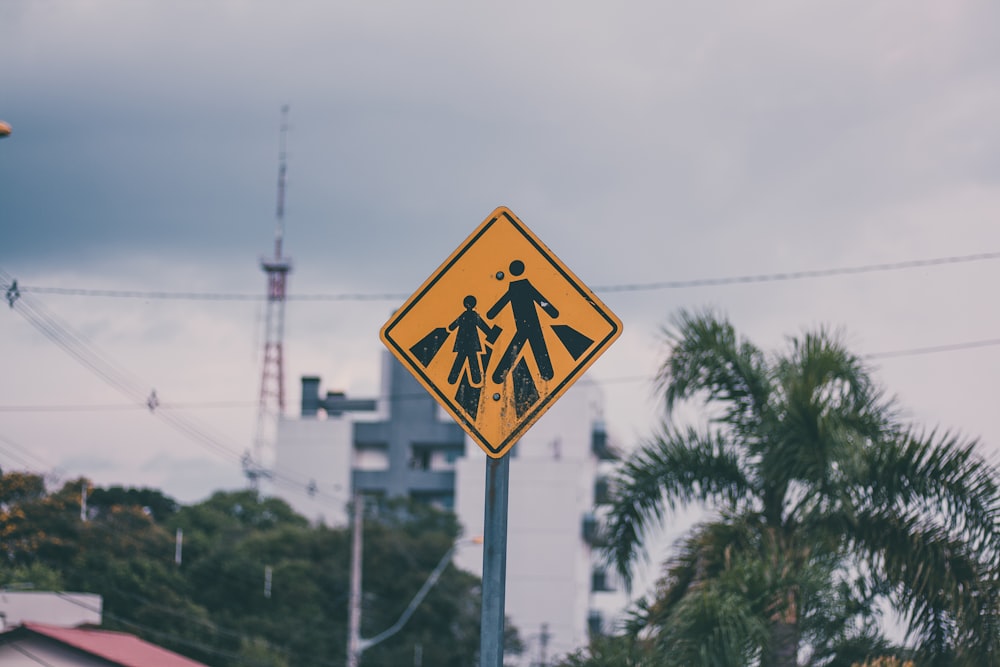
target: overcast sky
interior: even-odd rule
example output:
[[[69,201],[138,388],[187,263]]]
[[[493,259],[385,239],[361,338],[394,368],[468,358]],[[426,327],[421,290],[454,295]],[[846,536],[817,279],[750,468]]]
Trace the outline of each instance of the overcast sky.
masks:
[[[389,315],[496,206],[507,205],[585,282],[594,288],[857,267],[960,256],[965,261],[897,270],[716,286],[598,292],[624,322],[625,334],[588,372],[605,386],[608,425],[620,444],[631,447],[654,428],[658,412],[649,379],[664,356],[658,332],[680,308],[716,308],[762,348],[781,349],[787,337],[821,325],[840,330],[857,353],[875,354],[1000,339],[1000,317],[994,305],[1000,259],[971,257],[1000,251],[1000,39],[1000,5],[993,0],[873,0],[724,2],[420,2],[70,1],[0,1],[0,117],[14,128],[0,143],[0,268],[26,288],[24,301],[88,341],[90,353],[157,397],[222,448],[187,436],[138,405],[58,346],[17,309],[0,311],[0,466],[91,478],[99,484],[151,485],[188,503],[244,484],[237,459],[253,437],[260,372],[261,302],[58,295],[29,288],[264,294],[258,258],[272,251],[281,105],[290,104],[285,251],[295,260],[289,294],[399,295],[385,299],[290,301],[286,314],[286,392],[294,415],[300,375],[322,375],[323,388],[371,397],[379,391],[380,328]],[[981,438],[986,454],[1000,451],[996,404],[1000,346],[872,359],[876,375],[915,422]]]

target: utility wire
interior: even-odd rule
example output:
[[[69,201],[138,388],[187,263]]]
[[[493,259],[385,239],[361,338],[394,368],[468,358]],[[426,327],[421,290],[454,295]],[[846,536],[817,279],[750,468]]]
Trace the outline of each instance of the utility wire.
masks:
[[[993,338],[932,346],[902,349],[860,354],[861,359],[883,359],[932,354],[1000,346],[1000,338]],[[120,404],[38,405],[0,405],[0,412],[72,412],[105,411],[124,411],[147,410],[148,406],[129,403]],[[188,402],[182,403],[161,404],[157,409],[162,410],[213,408],[244,408],[256,406],[255,402]],[[650,375],[632,375],[604,378],[599,381],[601,385],[641,382],[650,382],[655,378]],[[416,400],[428,397],[427,391],[417,392],[395,393],[388,396],[388,400]]]
[[[893,271],[989,260],[1000,259],[1000,252],[989,252],[967,255],[942,257],[918,260],[910,260],[892,263],[882,263],[848,267],[736,276],[728,277],[629,284],[608,285],[594,287],[595,291],[611,292],[648,291],[666,289],[678,289],[739,284],[790,281],[805,279]]]
[[[1000,344],[1000,338],[983,340],[916,348],[865,354],[860,356],[870,359],[878,359],[922,355],[965,350],[996,346]]]
[[[121,368],[67,324],[61,321],[33,299],[22,294],[10,304],[12,308],[27,319],[30,324],[87,368],[139,406],[144,406],[155,415],[179,432],[213,450],[224,458],[241,459],[239,452],[223,444],[203,427],[190,420],[167,411],[161,412],[157,410],[158,400],[150,389],[134,376]],[[0,277],[12,283],[4,272],[0,272]]]
[[[153,403],[154,395],[147,394],[141,382],[115,365],[84,338],[23,293],[51,291],[59,288],[22,288],[5,272],[0,269],[0,288],[7,289],[10,306],[24,316],[35,328],[108,383],[132,399],[131,409],[147,409],[180,433],[227,459],[243,462],[243,455],[209,432],[206,428],[179,414],[161,408],[158,399]],[[785,280],[845,274],[897,270],[1000,258],[1000,252],[994,252],[846,268],[727,278],[628,285],[614,285],[598,288],[607,291],[631,291]],[[323,491],[315,480],[304,481],[287,472],[271,470],[268,477],[277,485],[307,495],[346,504],[347,500],[338,485],[332,485],[334,493]],[[866,354],[862,358],[877,359],[947,352],[1000,345],[1000,338]],[[395,298],[400,295],[311,295],[316,298],[347,300],[357,297],[368,299]],[[150,293],[101,291],[101,296],[132,296],[157,294],[163,296],[147,298],[178,298],[175,293]],[[628,378],[613,378],[605,382],[649,381],[646,376],[633,376]],[[59,293],[97,295],[91,290],[61,290]],[[395,398],[424,397],[424,392]],[[0,407],[0,411],[15,411],[15,407]],[[233,295],[199,295],[227,297]]]
[[[903,270],[1000,259],[1000,252],[985,252],[972,254],[843,267],[710,278],[602,285],[592,288],[597,292],[626,292],[649,291],[785,281]],[[263,294],[231,293],[213,293],[96,289],[32,286],[17,286],[21,293],[42,293],[75,296],[152,299],[226,301],[263,301],[270,297]],[[409,293],[351,293],[329,294],[287,294],[286,299],[290,301],[397,301],[409,298]]]
[[[139,380],[118,366],[85,338],[48,311],[32,297],[26,295],[18,289],[16,297],[9,299],[11,308],[23,316],[40,332],[111,386],[123,393],[137,407],[143,407],[175,430],[230,462],[243,464],[244,457],[237,448],[225,443],[221,437],[213,433],[205,426],[181,414],[167,410],[159,411],[159,399]],[[275,483],[311,496],[347,502],[336,493],[337,487],[333,485],[334,493],[323,491],[316,482],[296,480],[289,472],[271,471],[269,477]],[[0,269],[0,287],[14,288],[16,281]]]
[[[34,662],[45,667],[56,667],[56,666],[35,655],[15,642],[7,644],[14,650],[20,653]]]
[[[24,458],[24,455],[40,464],[42,469],[51,470],[53,467],[41,458],[31,452],[28,448],[21,445],[0,433],[0,441],[6,446],[0,446],[0,452],[4,452],[8,457],[16,461],[22,465],[30,472],[37,474],[41,472],[40,468],[36,470],[34,465]],[[8,448],[11,448],[19,452],[19,454],[12,454]]]
[[[117,623],[152,636],[196,649],[205,653],[233,659],[240,658],[235,653],[203,644],[180,636],[144,625],[94,606],[77,599],[65,591],[56,591],[56,595],[70,603],[90,611],[98,613]],[[192,618],[188,614],[151,601],[141,596],[128,593],[119,589],[113,589],[118,593],[143,601],[161,611],[199,624],[208,629],[218,636],[249,640],[263,640],[267,647],[286,656],[293,655],[292,650],[284,646],[274,644],[259,636],[251,636],[219,626],[214,623]],[[317,656],[309,656],[308,664],[328,666],[340,664]],[[250,662],[251,667],[260,663]]]
[[[269,297],[263,294],[233,293],[187,292],[123,290],[25,286],[18,286],[20,293],[51,294],[73,296],[169,300],[218,301],[266,301]],[[404,299],[410,295],[400,293],[343,293],[339,294],[286,294],[286,300],[309,301],[388,301]]]
[[[87,604],[72,597],[67,593],[58,590],[57,595],[68,602],[84,609],[98,613],[118,623],[163,640],[171,641],[177,644],[184,645],[209,654],[216,655],[230,659],[236,659],[241,658],[238,654],[209,646],[166,632],[143,625],[108,612],[102,609]]]
[[[139,405],[132,403],[110,403],[108,404],[74,404],[52,405],[20,405],[0,406],[0,412],[89,412],[149,410],[149,405]],[[215,401],[207,402],[158,403],[156,410],[212,409],[217,408],[248,408],[258,406],[257,402],[249,401]]]

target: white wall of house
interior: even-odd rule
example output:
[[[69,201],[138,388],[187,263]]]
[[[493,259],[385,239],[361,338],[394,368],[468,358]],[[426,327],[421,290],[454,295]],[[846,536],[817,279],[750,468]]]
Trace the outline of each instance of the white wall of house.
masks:
[[[26,622],[34,622],[63,627],[74,627],[84,624],[100,625],[102,617],[102,597],[96,594],[43,592],[35,591],[8,591],[0,590],[0,631],[8,629]],[[0,660],[0,664],[7,664]]]

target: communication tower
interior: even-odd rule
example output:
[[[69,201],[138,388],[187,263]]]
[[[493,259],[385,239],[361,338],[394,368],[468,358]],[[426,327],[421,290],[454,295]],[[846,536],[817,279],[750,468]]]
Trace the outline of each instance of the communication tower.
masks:
[[[257,488],[260,479],[270,476],[269,468],[273,463],[278,424],[285,407],[283,343],[287,277],[291,270],[291,260],[283,255],[284,209],[286,171],[286,145],[289,107],[285,104],[281,111],[278,182],[277,187],[276,227],[273,257],[261,257],[260,265],[267,278],[267,291],[264,322],[264,338],[257,422],[252,455],[248,452],[243,459],[244,471],[252,488]]]

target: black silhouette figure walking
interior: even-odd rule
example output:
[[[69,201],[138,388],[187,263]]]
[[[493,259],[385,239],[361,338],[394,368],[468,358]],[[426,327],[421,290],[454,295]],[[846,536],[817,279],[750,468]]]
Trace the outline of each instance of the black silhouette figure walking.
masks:
[[[473,385],[478,385],[482,382],[483,372],[481,354],[483,349],[479,334],[480,329],[486,334],[488,340],[495,340],[499,332],[488,325],[474,309],[478,300],[473,296],[469,295],[464,298],[463,303],[466,309],[447,327],[449,331],[456,331],[456,336],[453,348],[456,357],[448,377],[448,381],[451,385],[456,383],[464,366],[468,363],[469,379]]]
[[[515,319],[516,332],[494,370],[492,377],[493,383],[502,384],[525,344],[530,346],[542,380],[551,380],[554,375],[538,314],[538,306],[554,319],[559,316],[558,310],[525,278],[511,281],[507,291],[487,312],[486,317],[492,320],[509,304]],[[523,275],[525,267],[521,260],[513,260],[509,266],[510,274],[515,277]]]

